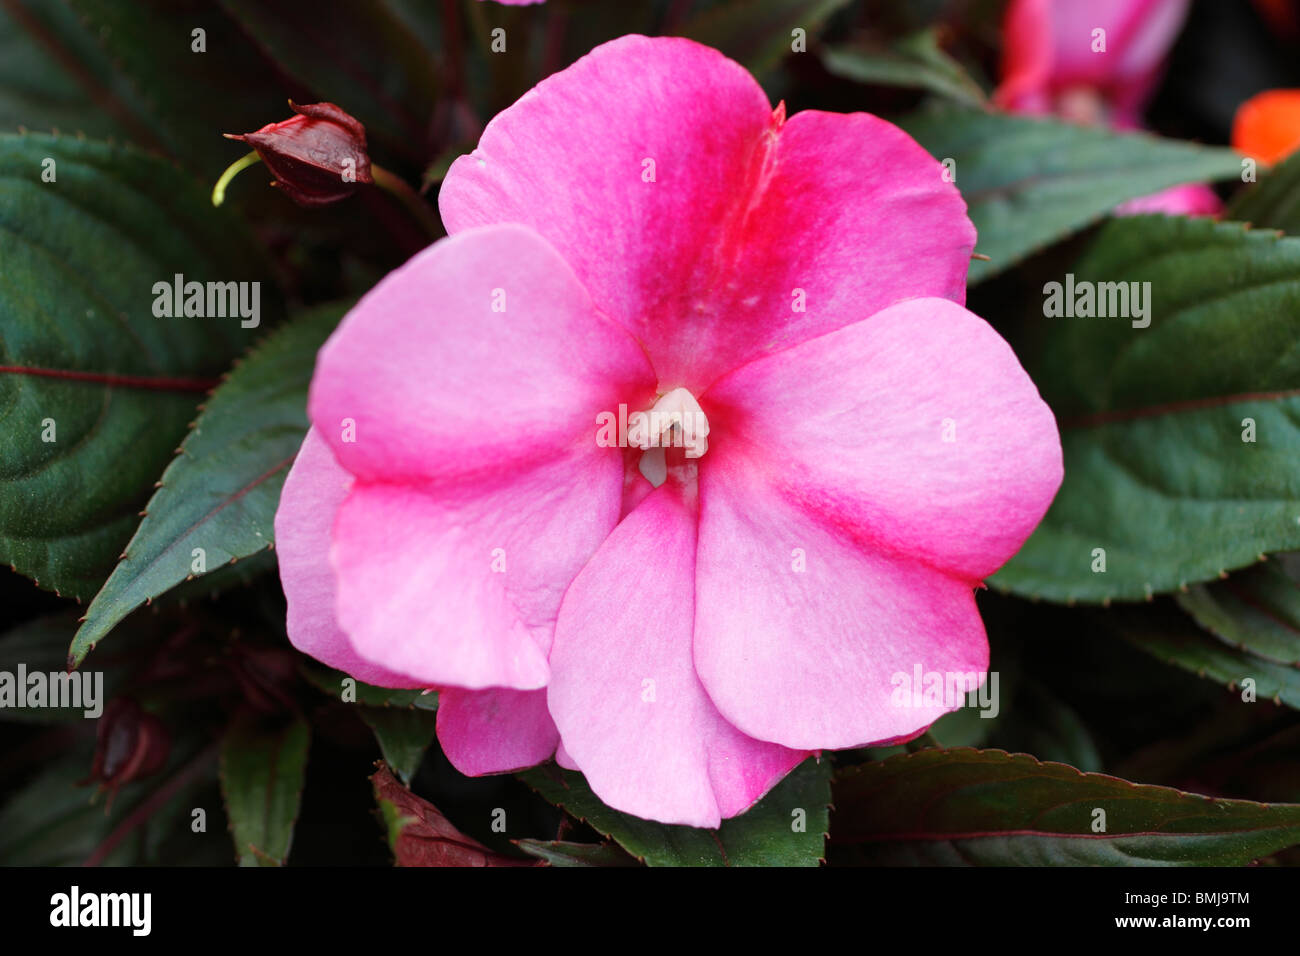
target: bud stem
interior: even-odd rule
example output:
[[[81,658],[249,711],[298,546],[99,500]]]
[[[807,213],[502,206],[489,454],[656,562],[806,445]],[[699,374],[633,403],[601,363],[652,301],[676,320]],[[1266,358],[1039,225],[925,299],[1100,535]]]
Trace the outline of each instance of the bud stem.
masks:
[[[261,160],[256,151],[251,151],[228,167],[223,173],[213,188],[212,197],[212,203],[214,207],[220,207],[224,201],[226,186],[243,170]]]
[[[440,238],[444,233],[441,225],[424,200],[401,178],[372,162],[370,168],[373,183],[399,200],[426,231],[434,238]]]

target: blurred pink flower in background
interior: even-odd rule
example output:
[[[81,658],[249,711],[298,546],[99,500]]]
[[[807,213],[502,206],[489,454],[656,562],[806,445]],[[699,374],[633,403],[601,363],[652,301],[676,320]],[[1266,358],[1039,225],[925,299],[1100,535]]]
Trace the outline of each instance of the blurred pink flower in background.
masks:
[[[1161,77],[1164,62],[1186,19],[1190,0],[1011,0],[1003,24],[1002,80],[993,97],[997,105],[1012,112],[1052,116],[1087,125],[1103,125],[1119,130],[1136,130],[1142,127],[1142,112]],[[1206,184],[1184,184],[1120,205],[1117,214],[1160,212],[1171,214],[1212,215],[1222,211],[1222,202]],[[1104,30],[1104,51],[1099,49],[1097,30]]]
[[[438,736],[450,761],[468,775],[510,771],[550,759],[581,770],[606,804],[646,818],[706,827],[744,811],[811,752],[910,738],[953,705],[896,706],[892,676],[904,671],[985,672],[989,651],[972,590],[1016,552],[1044,514],[1063,476],[1055,420],[1005,341],[961,304],[975,234],[961,198],[936,161],[902,131],[875,116],[804,111],[787,120],[743,67],[688,39],[627,36],[606,44],[544,81],[488,124],[477,150],[454,162],[439,199],[449,235],[388,276],[351,311],[320,353],[308,405],[313,426],[285,486],[275,529],[293,644],[329,664],[374,684],[439,687]],[[598,440],[598,418],[623,406],[632,412],[673,405],[708,417],[707,450],[617,448]]]

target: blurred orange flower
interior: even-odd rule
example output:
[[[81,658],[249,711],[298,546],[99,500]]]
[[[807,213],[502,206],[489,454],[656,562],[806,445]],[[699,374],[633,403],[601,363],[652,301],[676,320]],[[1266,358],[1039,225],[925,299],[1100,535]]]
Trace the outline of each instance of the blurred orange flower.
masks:
[[[1266,164],[1273,164],[1283,159],[1300,147],[1300,89],[1267,90],[1244,102],[1237,110],[1232,129],[1232,144],[1237,150]]]

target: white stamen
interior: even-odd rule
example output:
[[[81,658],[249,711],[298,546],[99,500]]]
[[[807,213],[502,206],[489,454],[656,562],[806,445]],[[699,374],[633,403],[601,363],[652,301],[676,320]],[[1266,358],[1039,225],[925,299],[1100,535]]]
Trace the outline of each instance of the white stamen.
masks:
[[[638,465],[639,471],[653,487],[657,488],[665,482],[667,477],[667,468],[665,452],[663,448],[650,448],[641,455]]]
[[[629,432],[629,440],[634,446],[644,449],[670,447],[683,447],[686,459],[700,459],[708,450],[709,423],[706,416],[694,396],[686,388],[678,387],[673,389],[659,398],[648,414],[648,427]]]

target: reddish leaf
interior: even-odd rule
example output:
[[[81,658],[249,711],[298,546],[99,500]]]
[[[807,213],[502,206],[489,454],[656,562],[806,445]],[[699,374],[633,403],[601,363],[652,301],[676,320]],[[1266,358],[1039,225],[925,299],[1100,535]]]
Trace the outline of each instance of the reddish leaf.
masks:
[[[434,805],[414,794],[399,783],[385,763],[377,762],[377,771],[371,778],[377,800],[388,824],[388,836],[396,865],[406,867],[441,867],[528,866],[541,865],[541,861],[521,860],[499,854],[458,831]]]

